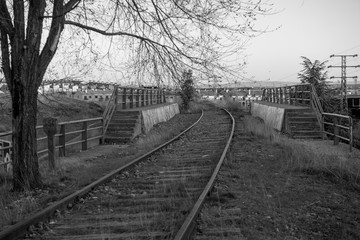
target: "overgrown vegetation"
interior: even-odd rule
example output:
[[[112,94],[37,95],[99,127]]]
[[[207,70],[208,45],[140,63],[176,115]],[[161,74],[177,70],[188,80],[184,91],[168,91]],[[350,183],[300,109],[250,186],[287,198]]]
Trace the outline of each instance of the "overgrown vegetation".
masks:
[[[298,79],[303,83],[308,83],[313,85],[320,100],[323,108],[325,112],[334,113],[342,113],[348,115],[341,108],[341,102],[339,98],[334,98],[334,96],[339,95],[339,90],[330,88],[326,81],[328,77],[327,75],[326,66],[327,61],[321,62],[317,60],[312,61],[306,57],[302,56],[303,62],[300,64],[304,67],[298,74]]]
[[[52,201],[58,200],[62,195],[71,193],[80,187],[120,166],[161,144],[173,137],[192,123],[199,117],[199,112],[203,109],[209,108],[208,103],[198,103],[194,102],[189,105],[189,114],[180,114],[169,120],[168,122],[156,125],[148,134],[140,136],[127,146],[114,148],[108,152],[108,156],[91,156],[85,159],[78,156],[76,154],[68,157],[57,158],[57,170],[52,172],[48,171],[48,165],[46,161],[40,161],[40,171],[46,187],[32,191],[27,191],[22,193],[14,192],[10,192],[11,188],[11,175],[0,173],[0,217],[0,230],[4,225],[13,224],[25,218],[35,211]],[[106,166],[104,166],[104,159],[106,159]]]
[[[189,109],[190,103],[194,98],[195,93],[195,89],[193,85],[193,79],[192,70],[188,70],[183,72],[182,77],[180,84],[181,91],[179,93],[181,97],[182,101],[181,106],[184,111],[188,111]]]
[[[268,139],[273,144],[282,147],[284,150],[284,156],[281,157],[286,161],[287,169],[295,171],[302,171],[308,173],[326,177],[336,182],[341,182],[346,181],[346,183],[359,189],[360,189],[360,163],[357,154],[360,152],[355,149],[352,153],[350,153],[346,144],[342,144],[335,146],[330,142],[322,141],[301,141],[293,139],[290,139],[276,132],[270,127],[265,124],[262,120],[247,115],[244,116],[245,130],[249,133]]]

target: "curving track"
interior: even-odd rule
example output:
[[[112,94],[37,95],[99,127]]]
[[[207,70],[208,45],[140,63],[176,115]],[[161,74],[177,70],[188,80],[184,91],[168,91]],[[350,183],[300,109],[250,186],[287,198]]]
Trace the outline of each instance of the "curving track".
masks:
[[[40,239],[186,239],[191,235],[197,215],[205,197],[210,190],[224,158],[230,143],[234,129],[234,120],[230,114],[218,109],[205,112],[202,117],[194,127],[178,140],[166,146],[162,150],[145,157],[136,160],[136,165],[132,164],[113,173],[110,180],[104,181],[90,192],[75,197],[79,202],[70,209],[65,211],[58,217],[49,221],[49,230],[40,235],[32,234],[32,238]]]

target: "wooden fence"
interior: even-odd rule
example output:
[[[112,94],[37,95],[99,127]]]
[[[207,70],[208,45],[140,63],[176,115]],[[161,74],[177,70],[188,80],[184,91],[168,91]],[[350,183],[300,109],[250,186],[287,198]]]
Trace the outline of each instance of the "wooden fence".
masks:
[[[326,135],[332,136],[334,141],[334,145],[338,145],[339,143],[339,139],[340,139],[348,143],[350,148],[350,153],[352,151],[353,139],[353,119],[349,116],[337,114],[329,113],[324,113],[322,114],[323,120],[322,118],[323,128],[323,134]]]
[[[95,118],[74,121],[57,123],[57,132],[54,134],[53,149],[49,148],[49,142],[52,137],[44,133],[44,125],[37,126],[37,153],[39,158],[46,156],[51,160],[53,159],[55,155],[61,156],[65,156],[70,152],[78,151],[80,150],[84,151],[91,147],[98,145],[101,143],[103,135],[103,117]],[[12,146],[11,141],[3,139],[11,139],[12,131],[0,134],[0,150],[0,166],[4,166],[5,171],[8,171],[11,161],[11,152]]]

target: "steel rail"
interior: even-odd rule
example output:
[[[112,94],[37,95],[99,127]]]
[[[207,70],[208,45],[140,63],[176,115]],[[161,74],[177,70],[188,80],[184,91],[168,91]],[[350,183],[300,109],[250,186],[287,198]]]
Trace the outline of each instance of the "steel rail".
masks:
[[[173,138],[148,152],[135,159],[121,167],[111,172],[90,184],[68,196],[60,200],[41,211],[36,213],[32,216],[26,219],[11,226],[0,233],[0,240],[16,239],[23,236],[27,233],[29,227],[45,221],[52,217],[57,210],[63,210],[70,204],[76,203],[81,197],[85,195],[91,191],[96,187],[108,181],[115,175],[121,172],[130,168],[139,162],[146,159],[149,156],[170,144],[178,139],[199,123],[203,116],[203,111],[198,120],[190,126]]]
[[[233,117],[229,111],[225,109],[223,109],[224,111],[228,113],[231,118],[232,126],[232,127],[227,143],[225,147],[218,163],[212,174],[212,175],[209,181],[201,194],[198,199],[193,208],[184,222],[180,229],[177,233],[174,239],[175,240],[182,240],[189,239],[192,235],[196,225],[196,220],[199,213],[202,207],[206,197],[211,190],[215,182],[215,180],[223,163],[232,140],[235,128],[235,121]]]

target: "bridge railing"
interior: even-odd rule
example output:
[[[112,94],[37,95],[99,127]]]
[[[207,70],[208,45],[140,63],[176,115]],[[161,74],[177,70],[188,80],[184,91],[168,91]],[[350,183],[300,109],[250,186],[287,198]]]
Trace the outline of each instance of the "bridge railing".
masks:
[[[265,101],[280,104],[285,104],[305,106],[311,107],[315,112],[317,118],[320,125],[323,138],[327,136],[332,136],[334,139],[334,143],[336,146],[339,142],[339,139],[349,143],[350,147],[350,151],[352,150],[353,140],[353,135],[352,131],[353,125],[353,121],[351,117],[346,115],[337,114],[324,112],[322,105],[316,91],[315,87],[311,84],[301,84],[289,86],[274,88],[268,88],[263,90],[262,101]]]
[[[262,101],[265,101],[280,104],[286,104],[295,105],[310,106],[311,98],[311,85],[309,84],[298,84],[300,85],[295,85],[282,87],[272,88],[267,88],[263,90]]]
[[[121,87],[115,86],[114,93],[115,91],[115,103],[118,108],[123,109],[129,109],[146,106],[160,104],[165,102],[165,93],[162,89],[144,88],[131,88]]]

